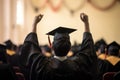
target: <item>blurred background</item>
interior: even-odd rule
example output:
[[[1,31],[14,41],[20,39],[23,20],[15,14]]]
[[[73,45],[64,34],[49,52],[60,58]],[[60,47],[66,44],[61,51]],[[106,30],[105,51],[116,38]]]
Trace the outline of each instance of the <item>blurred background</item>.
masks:
[[[48,41],[46,33],[60,26],[68,27],[77,29],[78,30],[71,34],[70,33],[72,45],[74,42],[81,43],[83,35],[84,29],[84,25],[82,21],[80,19],[80,13],[85,13],[89,16],[89,20],[91,32],[93,35],[94,42],[102,38],[104,39],[109,43],[113,41],[118,41],[116,42],[120,43],[120,0],[0,0],[0,43],[2,43],[5,41],[10,39],[14,43],[18,45],[23,43],[24,39],[25,39],[26,35],[32,31],[32,24],[35,16],[41,13],[41,14],[45,15],[44,16],[40,23],[38,24],[37,31],[39,42],[41,44],[48,44]],[[51,39],[52,41],[52,36]]]

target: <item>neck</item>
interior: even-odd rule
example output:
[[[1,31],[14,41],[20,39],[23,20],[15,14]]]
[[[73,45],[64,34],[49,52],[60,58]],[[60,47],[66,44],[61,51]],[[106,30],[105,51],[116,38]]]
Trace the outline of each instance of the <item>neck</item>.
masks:
[[[67,59],[67,56],[61,56],[63,57],[58,56],[54,56],[54,58],[59,59],[57,60],[63,61]]]

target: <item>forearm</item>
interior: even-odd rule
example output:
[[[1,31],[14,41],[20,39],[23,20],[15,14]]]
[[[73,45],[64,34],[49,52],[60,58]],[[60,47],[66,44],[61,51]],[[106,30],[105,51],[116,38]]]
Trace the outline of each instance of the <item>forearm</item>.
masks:
[[[36,16],[32,26],[33,30],[32,28],[32,32],[36,33],[37,29],[37,25],[40,21],[42,19],[43,15],[39,14],[40,15]]]
[[[85,24],[85,32],[90,32],[89,23],[90,22],[85,22],[84,26]]]
[[[32,32],[36,33],[37,29],[36,31],[37,25],[35,22],[32,27],[32,29],[33,27]]]

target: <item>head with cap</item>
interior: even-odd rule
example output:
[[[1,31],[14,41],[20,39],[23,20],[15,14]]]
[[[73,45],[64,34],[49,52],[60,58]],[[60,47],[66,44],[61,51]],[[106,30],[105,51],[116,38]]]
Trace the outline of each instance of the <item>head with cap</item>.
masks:
[[[118,56],[119,54],[120,45],[115,41],[114,41],[107,46],[107,51],[109,55]]]
[[[100,53],[105,53],[105,48],[106,50],[107,45],[106,41],[103,39],[99,39],[101,40],[96,41],[95,46],[95,50],[99,52]]]
[[[10,39],[4,42],[6,46],[6,48],[12,50],[16,50],[17,47]]]
[[[70,36],[68,35],[74,31],[76,31],[76,29],[74,29],[63,27],[59,27],[55,29],[54,30],[49,32],[49,33],[46,34],[49,35],[53,35],[54,37],[53,43],[52,44],[52,48],[54,51],[56,56],[60,56],[60,57],[68,55],[67,54],[71,48]]]
[[[105,40],[103,39],[102,39],[98,42],[100,42],[98,49],[100,53],[105,53],[106,51],[107,44]]]

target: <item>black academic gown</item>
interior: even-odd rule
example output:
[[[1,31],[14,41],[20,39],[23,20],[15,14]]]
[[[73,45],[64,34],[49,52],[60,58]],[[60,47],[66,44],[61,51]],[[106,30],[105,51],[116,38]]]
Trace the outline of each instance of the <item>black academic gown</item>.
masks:
[[[38,42],[37,35],[34,33],[30,33],[26,38],[24,42],[24,45],[31,50],[26,53],[27,54],[31,55],[31,56],[37,53],[39,54],[33,58],[32,56],[32,58],[32,62],[27,62],[31,64],[28,65],[32,67],[28,68],[30,69],[30,75],[29,73],[30,79],[31,80],[96,80],[97,76],[97,57],[94,49],[94,45],[93,41],[92,36],[89,32],[85,32],[83,38],[83,39],[80,50],[78,52],[75,56],[71,57],[68,58],[62,61],[57,59],[52,56],[53,57],[45,57],[41,52],[41,50],[37,49],[34,48],[39,45]],[[28,61],[31,61],[30,58],[31,59],[29,56],[28,59]],[[25,46],[23,50],[27,50],[25,48]],[[29,46],[27,46],[28,44]],[[33,39],[35,40],[32,40]]]
[[[120,59],[118,57],[112,56],[108,56],[107,58],[103,60],[98,58],[98,62],[99,76],[99,80],[102,80],[103,79],[103,75],[107,72],[116,72],[120,71]]]
[[[105,61],[106,61],[107,65],[107,71],[110,72],[116,72],[120,71],[120,58],[115,56],[110,56],[108,57],[107,57]]]
[[[14,70],[10,64],[2,63],[4,64],[0,64],[0,80],[17,80],[17,77]]]
[[[41,53],[41,50],[38,43],[37,37],[38,36],[34,33],[31,34],[33,35],[29,34],[28,37],[26,37],[25,41],[21,47],[20,51],[19,52],[19,65],[20,69],[24,75],[26,80],[30,80],[28,78],[30,70],[30,68],[32,64],[34,57],[36,57],[39,53],[40,51]]]
[[[105,60],[98,58],[98,65],[99,75],[99,79],[97,80],[103,80],[103,76],[107,71],[108,73],[108,67],[109,63]]]

